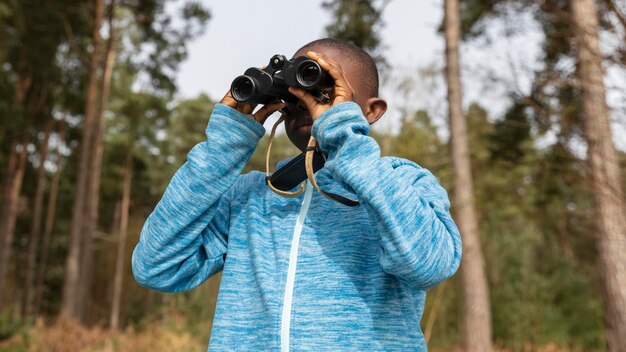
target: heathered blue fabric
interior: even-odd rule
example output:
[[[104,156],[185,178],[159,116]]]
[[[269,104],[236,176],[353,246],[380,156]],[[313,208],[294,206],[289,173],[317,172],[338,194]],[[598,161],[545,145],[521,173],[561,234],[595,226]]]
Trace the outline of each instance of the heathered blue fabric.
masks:
[[[328,199],[314,191],[301,234],[290,323],[290,351],[425,351],[426,347],[420,325],[427,290],[452,276],[460,264],[462,240],[450,214],[447,194],[430,172],[409,160],[381,156],[377,143],[368,136],[369,126],[357,104],[349,102],[332,107],[315,121],[312,132],[328,155],[328,161],[315,178],[322,189],[361,201],[358,207],[348,207]],[[196,287],[218,271],[223,271],[209,347],[210,351],[280,351],[281,318],[292,236],[303,198],[285,198],[274,193],[265,185],[263,172],[240,173],[266,130],[261,124],[229,107],[217,104],[213,112],[206,132],[208,140],[195,146],[188,155],[188,160],[175,175],[157,206],[144,225],[139,242],[133,253],[132,266],[136,280],[145,287],[170,292],[187,290]]]

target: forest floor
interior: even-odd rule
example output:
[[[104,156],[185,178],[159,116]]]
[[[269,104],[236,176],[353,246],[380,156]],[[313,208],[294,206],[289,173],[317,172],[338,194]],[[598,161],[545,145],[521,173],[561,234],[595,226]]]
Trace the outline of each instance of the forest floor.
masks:
[[[139,331],[132,327],[117,332],[96,327],[88,328],[67,320],[59,320],[47,327],[40,319],[33,327],[26,329],[4,341],[0,341],[0,352],[25,352],[29,351],[46,352],[88,352],[148,351],[152,352],[179,351],[206,351],[208,341],[201,341],[193,336],[188,332],[162,324],[153,324]]]
[[[34,352],[135,352],[148,351],[153,352],[178,351],[182,352],[201,351],[206,351],[208,342],[194,336],[188,331],[184,330],[183,324],[152,324],[140,330],[131,326],[122,331],[114,331],[97,327],[87,328],[72,321],[60,319],[50,325],[45,325],[43,320],[38,320],[34,326],[23,330],[9,338],[0,342],[0,352]],[[540,347],[528,344],[519,352],[578,352],[578,350],[565,349],[553,344]],[[431,352],[463,352],[461,346],[443,349],[432,348]],[[496,348],[493,352],[516,352],[512,350]]]

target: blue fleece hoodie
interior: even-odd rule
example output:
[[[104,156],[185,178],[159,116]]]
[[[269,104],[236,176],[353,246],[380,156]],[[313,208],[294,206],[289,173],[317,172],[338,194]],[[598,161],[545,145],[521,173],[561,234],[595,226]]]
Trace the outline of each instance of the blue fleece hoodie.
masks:
[[[379,145],[368,135],[369,125],[357,104],[348,101],[331,108],[313,123],[312,134],[329,157],[325,165],[315,176],[321,189],[360,201],[359,207],[349,207],[325,198],[307,182],[305,193],[296,198],[285,198],[272,192],[265,183],[264,174],[255,171],[245,174],[241,172],[265,131],[260,123],[220,103],[215,107],[206,131],[207,140],[195,146],[188,155],[188,160],[174,176],[157,206],[144,225],[132,259],[133,272],[137,281],[145,287],[168,292],[188,290],[199,285],[212,275],[223,270],[209,348],[214,351],[426,351],[420,324],[427,290],[452,276],[458,268],[461,257],[461,238],[450,213],[448,195],[430,172],[414,163],[400,158],[380,157]]]

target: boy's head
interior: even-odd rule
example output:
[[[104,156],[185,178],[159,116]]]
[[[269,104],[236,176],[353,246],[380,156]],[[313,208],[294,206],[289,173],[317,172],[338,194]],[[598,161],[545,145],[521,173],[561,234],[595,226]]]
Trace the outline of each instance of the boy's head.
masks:
[[[386,102],[378,97],[378,90],[379,84],[378,71],[374,61],[364,50],[350,43],[335,39],[326,38],[317,40],[305,45],[295,53],[293,57],[305,56],[308,51],[313,51],[321,53],[333,59],[341,65],[346,79],[354,89],[354,100],[359,106],[370,124],[375,122],[385,113],[387,106]],[[288,104],[284,110],[286,115],[285,124],[288,137],[299,149],[304,150],[311,135],[312,118],[304,105],[299,103],[297,104]]]

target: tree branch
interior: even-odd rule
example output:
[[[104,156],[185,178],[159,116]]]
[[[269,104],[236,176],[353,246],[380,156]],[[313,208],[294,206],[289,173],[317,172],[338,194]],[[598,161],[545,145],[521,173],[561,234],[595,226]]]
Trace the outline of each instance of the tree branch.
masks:
[[[616,16],[622,25],[624,29],[625,32],[626,30],[626,16],[617,5],[614,0],[606,0],[607,3],[609,7],[613,12]]]
[[[80,50],[76,44],[75,37],[72,29],[70,25],[65,16],[63,16],[63,26],[71,48],[75,51],[81,63],[85,65],[86,66],[88,61],[88,57],[85,54],[85,53]]]

